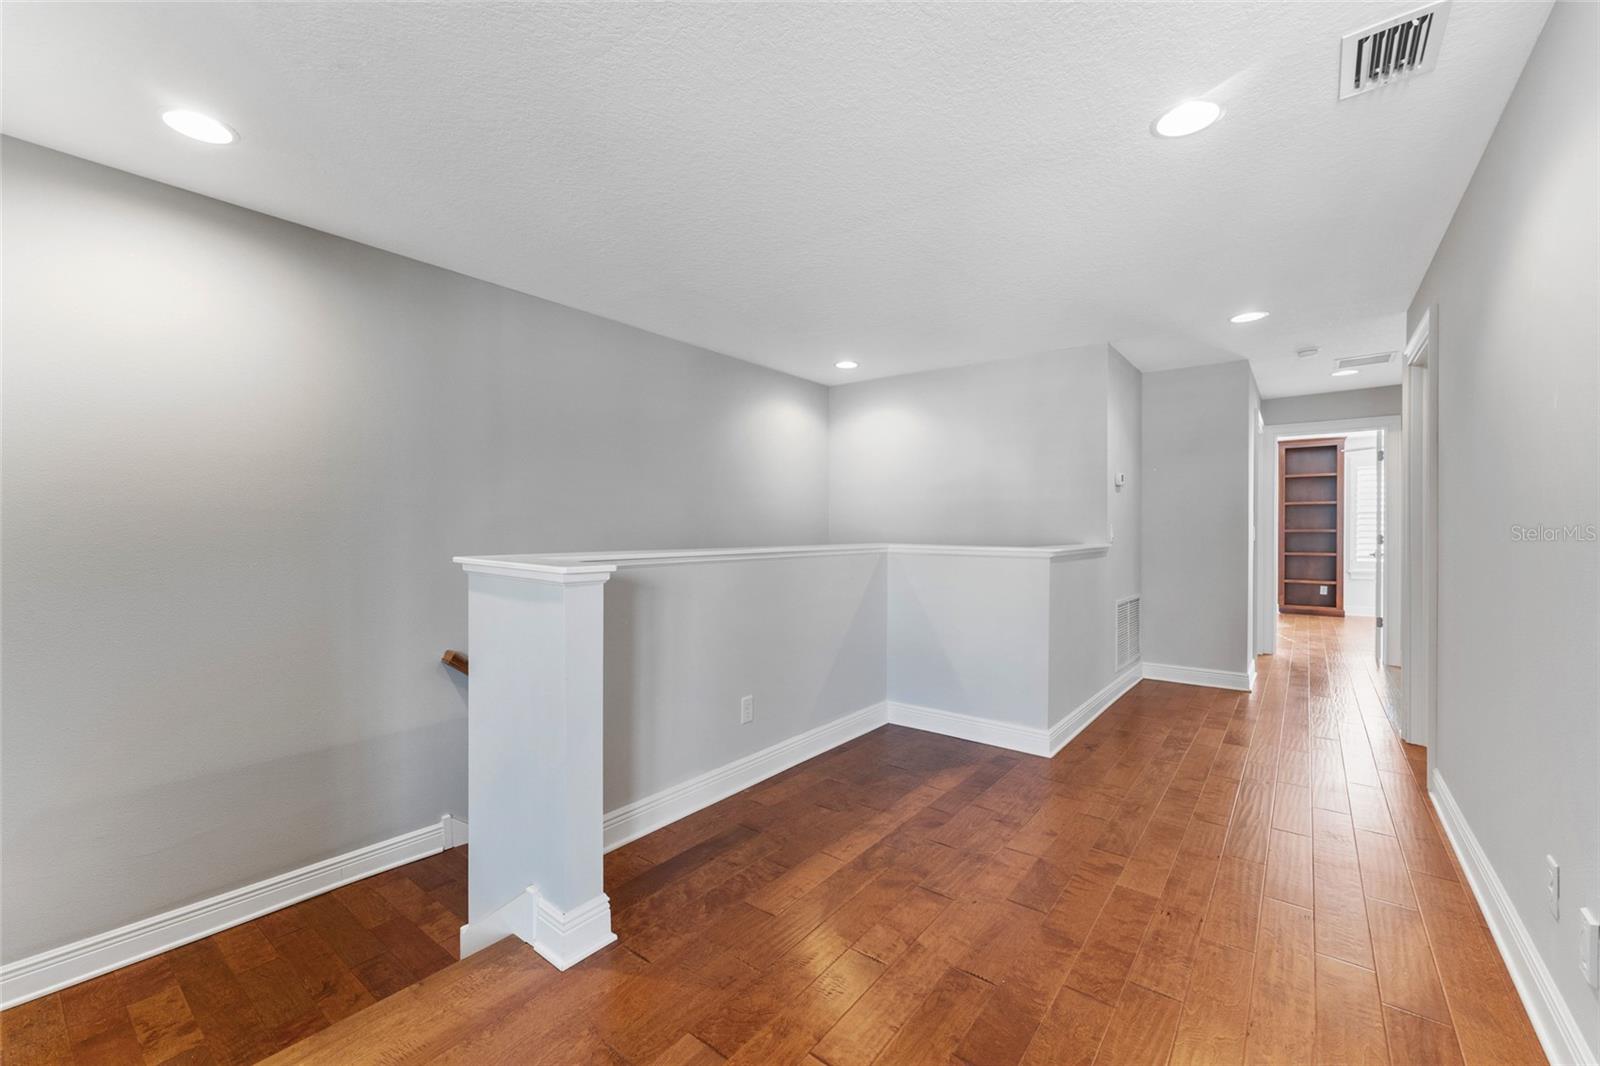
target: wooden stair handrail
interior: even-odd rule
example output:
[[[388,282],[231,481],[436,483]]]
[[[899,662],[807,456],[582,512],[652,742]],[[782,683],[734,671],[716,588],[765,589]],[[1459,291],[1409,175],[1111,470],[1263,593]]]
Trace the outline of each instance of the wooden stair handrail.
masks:
[[[454,650],[446,650],[440,660],[447,666],[458,671],[464,675],[469,675],[469,662],[467,654]]]

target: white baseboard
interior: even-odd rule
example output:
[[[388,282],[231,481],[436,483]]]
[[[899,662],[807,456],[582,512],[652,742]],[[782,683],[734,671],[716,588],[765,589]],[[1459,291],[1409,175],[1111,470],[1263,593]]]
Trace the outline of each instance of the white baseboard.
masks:
[[[449,846],[457,826],[464,840],[467,825],[446,814],[438,823],[132,923],[122,927],[0,966],[0,1010],[16,1005],[194,941],[351,882],[436,853]]]
[[[1030,727],[962,713],[891,701],[888,705],[888,719],[891,723],[1047,758],[1057,753],[1096,718],[1142,679],[1141,667],[1136,664],[1115,677],[1104,687],[1049,729]]]
[[[1047,754],[1052,757],[1056,754],[1101,714],[1142,680],[1142,664],[1136,663],[1115,677],[1101,690],[1049,729]]]
[[[612,928],[609,898],[603,893],[569,911],[560,911],[542,898],[538,902],[537,931],[532,945],[544,958],[563,971],[618,939]]]
[[[537,936],[537,911],[539,900],[537,891],[530,886],[506,904],[483,919],[462,925],[459,934],[460,955],[463,959],[509,936],[514,936],[532,945]]]
[[[609,898],[603,893],[568,911],[561,911],[542,897],[536,887],[532,886],[483,920],[462,926],[460,934],[461,957],[465,958],[509,936],[515,936],[533,946],[536,951],[559,970],[564,971],[617,939],[611,925]]]
[[[1145,662],[1142,667],[1144,679],[1189,685],[1249,692],[1252,688],[1252,677],[1249,671],[1230,672],[1157,663]]]
[[[1437,769],[1430,773],[1430,795],[1488,925],[1545,1052],[1553,1064],[1596,1064],[1595,1050],[1589,1048],[1576,1019],[1562,995],[1503,884]]]
[[[1003,722],[993,719],[892,701],[888,705],[888,719],[890,723],[1042,757],[1050,757],[1048,730]]]
[[[877,703],[845,715],[806,732],[607,813],[603,825],[604,848],[608,852],[883,725],[886,721],[885,704]]]

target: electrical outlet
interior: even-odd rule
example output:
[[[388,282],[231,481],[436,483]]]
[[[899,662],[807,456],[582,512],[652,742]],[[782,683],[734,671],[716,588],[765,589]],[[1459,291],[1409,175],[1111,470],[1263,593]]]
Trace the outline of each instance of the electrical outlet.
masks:
[[[1327,585],[1319,585],[1319,595],[1327,595],[1329,590]]]
[[[1600,921],[1588,907],[1579,909],[1579,969],[1584,978],[1591,987],[1600,988]]]
[[[740,720],[741,724],[748,724],[752,722],[754,716],[753,695],[747,695],[741,698],[740,705]]]
[[[1552,919],[1559,921],[1560,917],[1560,868],[1553,856],[1546,855],[1546,876],[1547,904]]]

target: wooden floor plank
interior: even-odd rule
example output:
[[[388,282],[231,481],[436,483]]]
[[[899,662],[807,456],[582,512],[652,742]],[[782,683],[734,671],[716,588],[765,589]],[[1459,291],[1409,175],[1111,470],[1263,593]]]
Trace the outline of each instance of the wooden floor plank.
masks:
[[[274,1050],[272,1030],[260,1016],[246,991],[224,961],[221,953],[211,940],[203,940],[174,950],[170,955],[172,969],[194,1019],[205,1033],[207,1048],[220,1063],[249,1063]]]
[[[1236,1066],[1244,1061],[1254,956],[1250,951],[1202,940],[1197,946],[1192,972],[1170,1060],[1172,1066]]]
[[[1111,894],[1067,976],[1066,985],[1111,1005],[1116,1004],[1147,927],[1156,910],[1156,902],[1143,893],[1119,885]]]
[[[1271,783],[1248,780],[1240,783],[1224,849],[1224,855],[1257,863],[1266,863],[1272,816],[1273,789]]]
[[[814,1049],[818,1056],[834,1066],[865,1066],[877,1057],[950,967],[937,952],[920,944],[913,944],[853,1005],[821,1038]]]
[[[1182,1006],[1178,1001],[1130,983],[1125,988],[1115,1010],[1094,1061],[1105,1066],[1159,1066],[1167,1061],[1178,1026]]]
[[[1455,1034],[1452,1028],[1386,1005],[1383,1009],[1391,1062],[1396,1066],[1408,1064],[1427,1064],[1431,1066],[1462,1066],[1463,1061]]]
[[[1502,961],[1473,901],[1460,881],[1416,874],[1413,883],[1464,1061],[1470,1066],[1493,1063],[1516,1064],[1544,1062],[1543,1052]]]
[[[1377,973],[1384,1003],[1446,1025],[1452,1024],[1452,1016],[1436,971],[1434,958],[1422,919],[1419,912],[1374,899],[1367,902],[1367,913],[1373,931]]]
[[[1187,856],[1174,867],[1128,976],[1128,980],[1181,1001],[1188,984],[1190,967],[1218,867],[1217,860],[1204,856]]]
[[[691,1034],[686,1033],[664,1053],[651,1061],[650,1066],[717,1066],[725,1061],[724,1057],[700,1041]]]
[[[1316,959],[1316,1011],[1315,1062],[1329,1066],[1386,1066],[1390,1061],[1377,982],[1374,972],[1320,954]]]
[[[286,1047],[326,1027],[330,1022],[299,980],[292,964],[281,958],[274,958],[236,975],[264,1028],[262,1046],[274,1051]]]
[[[1314,811],[1313,873],[1316,951],[1368,969],[1373,969],[1373,956],[1355,835],[1349,815],[1322,809]]]
[[[13,1066],[37,1066],[41,1064],[69,1062],[72,1054],[60,995],[51,995],[18,1006],[0,1014],[0,1047],[3,1051],[5,1061]]]
[[[1246,1062],[1266,1066],[1313,1061],[1316,1015],[1313,913],[1272,898],[1262,904],[1260,937],[1256,952]]]
[[[975,1020],[992,988],[988,983],[962,971],[951,968],[947,970],[918,1009],[898,1030],[879,1058],[874,1060],[875,1066],[923,1066],[928,1063],[947,1061],[970,1025]]]
[[[1313,907],[1313,883],[1312,840],[1305,836],[1276,829],[1271,834],[1264,890],[1267,896],[1308,909]]]
[[[1219,865],[1217,878],[1201,933],[1203,938],[1249,951],[1254,949],[1262,902],[1262,892],[1266,868],[1263,864],[1224,856]]]
[[[726,1061],[743,1066],[758,1066],[799,1061],[877,979],[885,968],[881,962],[851,950],[841,956],[789,1006],[729,1056]]]
[[[1369,786],[1351,781],[1346,785],[1355,826],[1358,830],[1394,836],[1396,831],[1388,811],[1387,802],[1380,787],[1375,784]]]
[[[1393,836],[1357,829],[1356,839],[1362,883],[1367,898],[1380,900],[1411,909],[1418,909],[1402,850]]]
[[[1063,986],[1027,1047],[1022,1060],[1023,1066],[1087,1066],[1094,1062],[1115,1009],[1074,989]]]

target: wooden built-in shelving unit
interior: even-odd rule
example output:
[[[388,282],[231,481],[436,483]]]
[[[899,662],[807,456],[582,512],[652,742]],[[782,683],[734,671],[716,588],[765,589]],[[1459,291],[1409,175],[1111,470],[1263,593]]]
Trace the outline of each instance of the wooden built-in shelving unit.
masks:
[[[1280,554],[1278,603],[1281,612],[1343,616],[1343,437],[1281,441],[1279,449]]]

